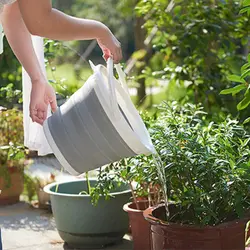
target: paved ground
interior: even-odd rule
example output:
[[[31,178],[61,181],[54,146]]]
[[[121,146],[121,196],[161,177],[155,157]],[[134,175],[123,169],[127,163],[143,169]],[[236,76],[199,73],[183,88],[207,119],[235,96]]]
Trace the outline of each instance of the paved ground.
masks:
[[[53,217],[50,212],[43,210],[32,208],[29,204],[22,202],[18,203],[18,204],[10,206],[0,207],[0,225],[2,229],[3,245],[3,250],[51,250],[49,249],[58,250],[69,249],[63,242],[59,236],[56,229],[55,224]],[[130,241],[128,236],[125,236],[124,241],[119,245],[114,246],[104,249],[109,250],[132,250],[132,242]]]

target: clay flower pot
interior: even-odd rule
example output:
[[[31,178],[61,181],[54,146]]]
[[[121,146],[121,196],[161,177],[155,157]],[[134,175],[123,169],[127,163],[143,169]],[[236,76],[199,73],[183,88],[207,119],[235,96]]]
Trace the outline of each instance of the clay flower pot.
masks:
[[[241,250],[245,249],[245,241],[244,237],[245,229],[246,224],[249,218],[223,223],[219,225],[215,226],[208,226],[202,227],[169,223],[163,221],[159,219],[164,212],[165,214],[165,208],[163,204],[158,206],[149,208],[144,211],[144,216],[146,220],[150,222],[151,226],[152,244],[152,250],[198,250],[212,250],[210,249],[222,250],[226,249],[229,250]]]
[[[133,240],[134,250],[149,250],[151,249],[150,228],[150,223],[144,219],[143,212],[148,206],[148,201],[138,201],[137,203],[140,209],[139,211],[135,203],[128,203],[124,205],[123,209],[128,213],[130,222]]]
[[[0,198],[0,205],[10,205],[19,202],[19,199],[24,187],[23,169],[18,167],[10,167],[9,169],[8,167],[8,172],[10,179],[9,187],[6,187],[6,181],[4,176],[1,176],[0,179],[0,191],[1,189]]]

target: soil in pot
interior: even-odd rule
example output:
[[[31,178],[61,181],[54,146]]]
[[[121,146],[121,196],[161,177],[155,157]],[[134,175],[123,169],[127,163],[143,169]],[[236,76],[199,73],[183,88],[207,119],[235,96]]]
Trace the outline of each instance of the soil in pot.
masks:
[[[149,208],[144,211],[144,216],[146,220],[150,222],[151,226],[152,246],[152,250],[221,250],[241,250],[245,249],[245,241],[244,237],[245,229],[246,224],[249,218],[223,223],[217,226],[208,226],[201,228],[196,226],[176,224],[174,223],[167,223],[160,219],[166,213],[164,205],[161,205],[157,207]]]
[[[129,203],[124,205],[123,209],[128,213],[132,233],[134,250],[149,250],[151,249],[150,230],[150,223],[144,219],[143,212],[144,210],[148,208],[148,201],[137,201],[137,204],[133,203]]]
[[[0,205],[11,205],[16,203],[19,202],[20,196],[23,190],[24,186],[23,170],[22,168],[14,167],[10,167],[12,168],[8,168],[9,179],[9,183],[6,183],[6,179],[5,178],[1,176],[0,179],[0,188],[1,192],[0,197]]]

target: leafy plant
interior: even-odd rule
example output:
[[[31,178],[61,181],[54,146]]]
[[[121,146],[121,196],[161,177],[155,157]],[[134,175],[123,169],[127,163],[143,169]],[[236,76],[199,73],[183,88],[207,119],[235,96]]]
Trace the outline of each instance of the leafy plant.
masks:
[[[201,107],[190,104],[182,106],[175,103],[165,103],[160,107],[161,113],[154,125],[150,130],[154,143],[165,166],[166,185],[168,190],[168,198],[175,203],[178,209],[170,213],[170,221],[179,223],[194,224],[202,226],[207,225],[215,225],[230,220],[244,216],[249,209],[250,201],[249,189],[250,181],[250,137],[238,121],[228,118],[220,124],[211,123],[206,124],[206,114]]]
[[[6,38],[4,38],[4,50],[3,54],[0,55],[0,66],[1,70],[0,75],[0,106],[3,105],[8,108],[12,108],[14,107],[16,103],[21,102],[21,93],[22,85],[21,81],[22,77],[22,70],[21,66],[16,58],[13,53],[8,43],[7,42]]]
[[[145,18],[145,26],[149,37],[153,37],[152,41],[153,53],[149,67],[144,70],[144,77],[160,79],[164,81],[168,87],[167,93],[169,100],[182,100],[183,102],[202,103],[209,115],[218,113],[223,109],[235,114],[235,104],[238,100],[229,96],[219,96],[220,91],[228,87],[231,82],[225,77],[233,72],[237,72],[244,59],[243,50],[247,46],[248,40],[249,21],[247,17],[239,15],[240,5],[240,1],[226,0],[228,1],[212,0],[196,0],[186,1],[182,0],[174,1],[159,0],[159,1],[152,0],[142,1],[138,3],[137,10],[138,14]],[[171,95],[176,92],[177,94]]]
[[[22,168],[24,166],[25,152],[25,148],[23,144],[23,128],[22,113],[15,109],[6,110],[2,108],[0,111],[0,176],[4,178],[7,186],[9,186],[10,182],[8,168],[13,167],[18,167]]]
[[[24,158],[24,152],[23,139],[24,141],[23,132],[23,127],[22,112],[18,110],[14,109],[6,110],[2,109],[0,112],[0,147],[1,145],[0,152],[2,157],[1,158],[1,163],[4,164],[8,162],[8,166],[16,164],[19,160]]]
[[[232,96],[234,96],[239,93],[244,91],[244,96],[243,96],[241,101],[238,103],[237,108],[239,111],[242,110],[247,109],[247,108],[250,104],[250,85],[248,81],[248,79],[250,75],[250,55],[249,53],[247,60],[248,58],[248,62],[244,64],[241,68],[241,75],[229,75],[228,79],[233,82],[238,84],[232,87],[221,91],[221,94],[232,94]],[[250,1],[246,0],[244,0],[243,3],[243,7],[239,13],[243,13],[247,12],[249,16],[250,10]],[[245,118],[244,124],[248,123],[250,122],[250,118],[249,116],[246,120]]]

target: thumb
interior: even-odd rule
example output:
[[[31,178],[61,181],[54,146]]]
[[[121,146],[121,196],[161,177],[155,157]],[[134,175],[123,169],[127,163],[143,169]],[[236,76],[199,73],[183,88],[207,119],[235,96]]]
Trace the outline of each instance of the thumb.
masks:
[[[57,102],[55,98],[54,99],[50,101],[50,104],[52,112],[56,112],[57,108]]]
[[[52,112],[56,112],[57,108],[57,104],[56,95],[54,94],[49,98],[49,102],[51,107]]]
[[[106,60],[110,57],[112,56],[110,50],[106,48],[104,48],[103,51],[103,58]]]

